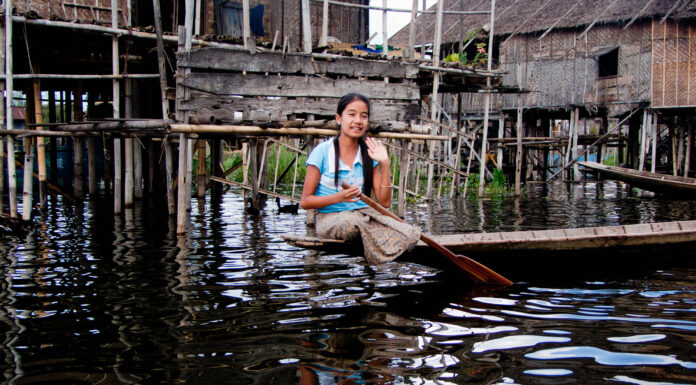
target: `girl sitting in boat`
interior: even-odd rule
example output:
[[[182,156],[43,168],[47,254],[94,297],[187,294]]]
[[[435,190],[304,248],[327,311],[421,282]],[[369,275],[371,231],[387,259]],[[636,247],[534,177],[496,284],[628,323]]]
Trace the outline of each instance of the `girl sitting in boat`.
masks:
[[[339,127],[339,136],[320,143],[309,155],[306,163],[307,171],[300,205],[305,209],[317,209],[316,224],[316,234],[325,238],[349,240],[361,237],[366,258],[371,263],[377,264],[390,261],[415,246],[420,236],[419,229],[381,214],[360,200],[361,192],[368,196],[374,191],[375,198],[383,207],[391,206],[392,192],[390,172],[390,159],[386,147],[378,140],[366,136],[370,109],[369,99],[359,94],[351,93],[340,98],[337,108],[336,120]],[[344,182],[351,186],[345,189],[341,187]]]

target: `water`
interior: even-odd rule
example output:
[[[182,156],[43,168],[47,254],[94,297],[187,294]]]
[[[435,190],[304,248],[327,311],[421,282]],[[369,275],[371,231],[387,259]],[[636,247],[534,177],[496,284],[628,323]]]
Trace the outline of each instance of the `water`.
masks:
[[[117,219],[96,201],[73,206],[53,201],[43,224],[26,236],[0,237],[0,260],[5,266],[0,284],[0,330],[3,383],[150,383],[331,384],[346,383],[659,384],[696,384],[696,265],[692,251],[683,256],[660,255],[655,264],[636,263],[585,274],[558,263],[555,275],[529,274],[536,263],[532,258],[529,270],[513,271],[515,285],[505,289],[470,286],[462,279],[416,263],[396,262],[370,267],[358,256],[301,250],[283,243],[281,234],[305,234],[304,215],[278,214],[272,204],[257,219],[244,214],[241,196],[229,192],[218,205],[193,201],[191,234],[181,239],[171,233],[172,223],[145,204]],[[453,203],[446,199],[434,204],[416,203],[407,207],[406,218],[432,234],[472,231],[501,231],[636,223],[669,220],[696,219],[696,207],[691,203],[637,195],[615,182],[575,184],[531,185],[523,199],[494,199]]]

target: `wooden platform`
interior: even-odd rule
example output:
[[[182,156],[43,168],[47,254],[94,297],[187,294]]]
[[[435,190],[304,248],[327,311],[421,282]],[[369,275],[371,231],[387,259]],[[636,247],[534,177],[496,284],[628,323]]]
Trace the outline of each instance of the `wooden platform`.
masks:
[[[445,235],[430,235],[434,240],[456,253],[463,254],[480,254],[522,252],[584,252],[601,249],[629,249],[642,248],[649,249],[675,247],[679,248],[696,245],[696,221],[676,221],[660,223],[561,229],[486,233],[472,233]],[[359,244],[336,240],[302,236],[284,235],[283,239],[288,243],[297,247],[344,252],[361,248]],[[423,251],[429,247],[421,241],[416,248],[415,253]]]
[[[685,195],[690,194],[696,198],[696,178],[692,178],[655,173],[619,167],[609,166],[593,162],[578,162],[578,164],[592,171],[598,172],[608,179],[612,179],[619,180],[639,188],[661,194],[680,195]]]

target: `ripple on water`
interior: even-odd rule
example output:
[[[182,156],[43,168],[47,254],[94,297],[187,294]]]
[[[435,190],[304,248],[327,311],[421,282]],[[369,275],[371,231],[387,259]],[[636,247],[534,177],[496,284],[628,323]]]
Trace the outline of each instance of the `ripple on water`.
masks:
[[[696,363],[693,362],[683,361],[671,356],[651,354],[635,353],[613,352],[594,347],[586,346],[569,346],[564,347],[542,350],[531,353],[525,354],[527,358],[543,360],[574,359],[590,358],[595,360],[598,364],[612,366],[664,365],[679,365],[685,368],[692,369],[696,369]]]

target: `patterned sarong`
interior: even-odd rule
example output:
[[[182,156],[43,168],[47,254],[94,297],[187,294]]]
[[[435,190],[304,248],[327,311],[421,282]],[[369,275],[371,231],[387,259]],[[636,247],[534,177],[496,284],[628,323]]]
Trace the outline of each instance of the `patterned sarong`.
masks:
[[[318,236],[326,238],[348,240],[362,238],[365,256],[368,262],[372,264],[378,264],[392,261],[404,252],[412,250],[418,242],[421,233],[420,229],[381,214],[372,208],[367,207],[362,209],[332,213],[325,213],[317,212],[316,223],[316,231]]]

